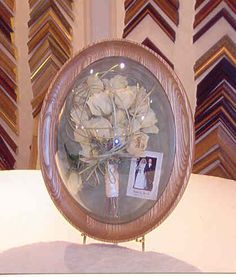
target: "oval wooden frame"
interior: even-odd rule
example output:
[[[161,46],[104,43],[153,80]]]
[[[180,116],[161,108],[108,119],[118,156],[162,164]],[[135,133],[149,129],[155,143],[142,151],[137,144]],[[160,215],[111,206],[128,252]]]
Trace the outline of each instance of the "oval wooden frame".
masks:
[[[170,213],[174,208],[180,199],[187,184],[192,168],[193,146],[194,135],[193,130],[193,119],[190,106],[184,89],[177,76],[167,63],[159,56],[144,46],[140,45],[136,43],[121,39],[122,40],[108,40],[93,44],[83,49],[71,60],[65,64],[54,79],[45,98],[41,112],[39,130],[39,148],[41,169],[47,189],[54,203],[66,219],[75,227],[86,235],[93,238],[104,241],[117,242],[131,240],[139,237],[149,232],[160,224]],[[78,74],[91,63],[108,56],[121,56],[129,58],[140,63],[151,71],[159,81],[163,88],[169,100],[174,117],[175,125],[176,148],[173,167],[169,181],[163,193],[153,207],[142,216],[135,220],[128,223],[120,224],[109,224],[100,222],[90,217],[80,206],[70,194],[63,182],[58,169],[55,158],[57,145],[57,130],[59,115],[69,90]]]

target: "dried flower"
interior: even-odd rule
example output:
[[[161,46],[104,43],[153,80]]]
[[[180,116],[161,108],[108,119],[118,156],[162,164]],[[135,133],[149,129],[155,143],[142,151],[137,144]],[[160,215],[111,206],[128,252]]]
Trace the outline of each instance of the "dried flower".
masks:
[[[86,83],[84,83],[80,84],[79,85],[77,84],[73,89],[74,94],[73,98],[73,102],[75,103],[79,103],[81,99],[82,98],[86,98],[87,94],[86,90],[87,88],[87,87]]]
[[[122,126],[125,122],[127,118],[125,111],[120,109],[117,109],[116,112],[116,120],[117,124],[121,125],[119,124],[122,124]]]
[[[142,128],[141,131],[148,134],[148,133],[151,134],[158,134],[159,130],[159,128],[157,126],[153,125],[153,126],[145,128]]]
[[[68,181],[68,188],[70,192],[73,196],[77,196],[76,195],[82,188],[82,180],[81,175],[76,172],[77,171],[72,171],[69,176]]]
[[[144,152],[147,146],[148,141],[149,137],[145,133],[141,132],[137,134],[135,134],[133,135],[130,140],[127,147],[127,152],[136,157],[139,157],[144,156]]]
[[[134,101],[136,96],[134,91],[130,89],[129,85],[128,87],[124,88],[116,89],[115,94],[115,103],[119,109],[121,109],[125,110],[129,109],[132,104]]]
[[[149,97],[147,97],[146,89],[142,88],[144,87],[139,88],[136,86],[131,86],[133,87],[129,87],[135,92],[135,96],[136,96],[129,110],[129,113],[132,115],[142,116],[142,115],[146,114],[149,109],[150,105]]]
[[[87,130],[83,128],[83,129],[81,128],[77,128],[79,129],[75,129],[74,132],[74,137],[75,141],[80,143],[80,144],[88,142],[89,136],[89,134]]]
[[[140,131],[141,127],[141,125],[139,121],[135,118],[134,118],[131,123],[131,129],[132,133],[135,133]]]
[[[119,75],[118,75],[114,76],[114,77],[110,79],[110,84],[112,88],[116,90],[118,89],[122,89],[127,87],[128,83],[127,78],[123,76]]]
[[[92,158],[90,157],[94,157],[98,155],[98,151],[96,150],[96,146],[88,141],[85,143],[80,143],[80,145],[82,149],[80,152],[81,155],[85,157]]]
[[[70,114],[73,122],[78,126],[78,125],[82,123],[81,122],[89,120],[89,117],[87,109],[81,105],[80,106],[76,105],[72,108],[72,109]]]
[[[89,98],[87,101],[87,105],[89,106],[90,110],[93,115],[98,116],[108,115],[112,113],[112,105],[109,94],[109,91],[103,91],[105,92],[95,93],[89,97]]]
[[[94,74],[95,75],[91,75],[88,77],[86,82],[91,93],[98,93],[102,91],[103,91],[104,87],[103,83],[99,78],[98,76]]]
[[[99,140],[106,139],[110,139],[112,136],[112,126],[108,119],[107,119],[103,117],[94,117],[85,123],[85,126],[91,136]]]
[[[113,114],[109,116],[109,120],[113,126],[114,136],[120,137],[122,139],[122,143],[125,143],[124,138],[127,134],[127,130],[128,122],[126,114],[124,110],[118,109]]]
[[[102,81],[104,85],[105,90],[111,90],[112,88],[109,80],[107,79],[102,79]]]
[[[102,79],[105,75],[110,76],[106,73],[113,71],[116,66],[114,66],[107,71],[94,75],[90,75],[85,82],[74,91],[74,96],[72,101],[73,107],[70,114],[71,120],[75,123],[74,136],[75,141],[79,143],[80,147],[80,163],[84,163],[84,167],[78,176],[89,170],[91,171],[91,176],[98,180],[97,171],[101,169],[101,165],[103,166],[118,158],[120,154],[127,156],[140,157],[145,155],[144,152],[146,150],[149,138],[148,134],[157,134],[159,130],[155,125],[157,121],[156,115],[150,106],[150,101],[149,96],[151,92],[147,92],[144,87],[140,87],[138,82],[136,86],[130,86],[126,77],[118,74],[111,78],[107,77]],[[71,186],[72,193],[77,193],[78,188]],[[76,177],[72,174],[70,178],[75,180]],[[104,171],[105,179],[107,177]],[[73,182],[78,184],[78,181]],[[102,76],[100,80],[99,76]]]
[[[152,126],[156,124],[157,123],[157,119],[155,114],[153,110],[150,107],[146,114],[142,115],[138,115],[137,118],[141,125],[141,128],[147,128]]]

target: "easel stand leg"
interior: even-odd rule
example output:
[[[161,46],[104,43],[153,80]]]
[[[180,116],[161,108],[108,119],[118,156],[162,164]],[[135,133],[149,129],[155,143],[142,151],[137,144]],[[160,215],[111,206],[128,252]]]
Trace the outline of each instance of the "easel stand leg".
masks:
[[[136,238],[136,242],[140,242],[142,245],[142,252],[145,252],[145,237],[143,236],[139,238]],[[86,240],[87,236],[83,233],[81,233],[81,235],[83,238],[83,244],[86,244]],[[116,242],[113,244],[118,245],[118,243]]]
[[[83,238],[83,244],[86,244],[86,240],[87,236],[83,233],[81,233],[81,235]]]
[[[146,251],[145,250],[145,237],[143,236],[140,238],[136,238],[136,242],[138,242],[142,243],[142,252]]]

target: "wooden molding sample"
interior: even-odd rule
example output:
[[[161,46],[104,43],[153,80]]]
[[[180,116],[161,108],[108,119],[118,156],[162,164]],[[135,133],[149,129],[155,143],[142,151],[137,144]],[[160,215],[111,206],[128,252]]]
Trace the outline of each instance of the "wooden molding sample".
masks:
[[[196,128],[195,134],[196,144],[197,142],[197,141],[206,135],[207,131],[211,129],[213,127],[219,124],[219,123],[224,124],[224,125],[232,136],[235,137],[236,135],[235,128],[232,124],[232,118],[230,118],[228,114],[221,108],[214,112],[214,114],[199,126],[197,130]]]
[[[154,0],[154,1],[161,9],[172,21],[177,27],[179,23],[179,17],[178,8],[175,7],[170,1],[162,0]]]
[[[17,107],[16,103],[15,103],[9,99],[9,98],[2,90],[0,86],[0,110],[3,110],[7,116],[10,121],[11,119],[11,121],[13,125],[17,125]]]
[[[230,104],[227,100],[223,98],[218,102],[214,105],[210,106],[210,108],[203,112],[195,118],[195,128],[196,132],[201,131],[201,135],[204,135],[204,133],[214,117],[217,118],[217,115],[219,118],[219,114],[224,114],[227,119],[227,124],[228,128],[233,130],[236,128],[236,124],[235,107]],[[198,138],[200,134],[198,132],[197,136]]]
[[[12,14],[13,15],[14,15],[15,9],[15,0],[2,0],[3,3],[8,7]]]
[[[15,164],[15,156],[17,153],[17,146],[12,137],[12,133],[18,134],[18,119],[17,94],[17,90],[16,63],[16,50],[15,46],[13,42],[13,21],[15,6],[15,0],[5,0],[0,2],[0,42],[1,46],[0,51],[0,146],[0,170],[13,169]]]
[[[55,0],[55,2],[57,2],[66,13],[73,21],[74,19],[74,15],[72,11],[72,6],[73,0]],[[38,0],[29,0],[30,9],[33,9],[36,4],[37,4]]]
[[[0,138],[1,136],[3,140],[9,145],[13,152],[17,153],[17,146],[15,142],[14,141],[5,130],[1,124],[0,125]]]
[[[209,107],[207,106],[210,106],[222,99],[227,99],[228,102],[233,106],[236,101],[236,91],[235,91],[229,86],[227,82],[223,81],[220,85],[215,88],[211,93],[207,95],[203,101],[198,101],[198,104],[196,108],[195,117],[195,123],[197,118],[197,117]]]
[[[169,59],[159,50],[161,49],[158,49],[156,45],[147,37],[142,43],[142,44],[146,46],[155,52],[163,58],[169,65],[173,70],[174,68],[173,62],[172,64]]]
[[[124,4],[125,8],[126,11],[133,3],[134,5],[135,0],[125,0]]]
[[[194,8],[195,8],[195,10],[204,2],[207,0],[196,0]]]
[[[178,26],[179,22],[179,19],[178,8],[175,7],[170,1],[162,0],[154,0],[155,4],[169,17],[174,24]],[[125,24],[126,24],[149,2],[146,0],[138,0],[140,1],[136,1],[132,2],[132,7],[130,4],[126,9]]]
[[[3,3],[4,2],[0,2],[0,20],[6,27],[7,28],[10,30],[10,33],[13,32],[11,21],[12,14],[9,10]]]
[[[14,59],[15,59],[16,53],[16,49],[14,45],[13,46],[12,42],[7,39],[1,31],[0,29],[0,40],[1,44],[6,50],[13,58]]]
[[[31,74],[31,79],[33,94],[33,98],[31,102],[32,108],[32,114],[34,118],[34,127],[37,131],[38,120],[37,119],[40,112],[46,94],[51,82],[61,67],[72,55],[72,46],[71,42],[72,38],[72,29],[71,25],[74,18],[72,3],[72,0],[29,0],[30,10],[30,19],[28,23],[29,31],[28,51],[29,53],[29,63]],[[32,138],[31,149],[31,154],[30,158],[31,168],[35,168],[38,154],[37,149],[37,133],[34,133]]]
[[[226,80],[235,90],[236,88],[236,75],[235,66],[230,63],[226,58],[223,58],[209,73],[198,85],[197,88],[197,104],[209,94],[210,94],[213,89],[224,80]]]
[[[197,104],[195,116],[195,159],[193,173],[207,174],[236,180],[236,175],[235,171],[236,165],[236,81],[235,50],[235,44],[228,36],[224,36],[197,61],[194,68],[199,75],[206,71],[214,63],[218,62],[213,68],[197,86]]]
[[[236,65],[236,44],[227,36],[229,35],[225,35],[203,55],[197,60],[194,66],[195,78],[196,79],[202,74],[217,61],[221,59],[223,57],[227,57],[227,58],[232,64]]]
[[[69,23],[63,14],[58,7],[58,6],[54,0],[45,0],[43,1],[39,1],[32,11],[30,13],[30,19],[28,23],[29,28],[30,27],[36,23],[36,22],[41,20],[39,19],[44,16],[44,14],[49,12],[50,11],[57,15],[58,19],[59,19],[58,22],[59,25],[59,21],[68,32],[69,33],[71,33],[72,29]]]
[[[45,0],[47,1],[40,0],[38,1],[30,0],[29,3],[31,8],[30,19],[28,23],[29,29],[29,37],[28,46],[30,57],[29,62],[31,73],[31,78],[34,97],[32,101],[33,112],[34,118],[40,111],[44,97],[52,79],[56,74],[59,69],[71,56],[72,52],[71,39],[72,29],[70,24],[64,15],[60,8],[66,13],[68,14],[68,9],[71,8],[69,14],[72,14],[72,1]]]
[[[11,98],[15,101],[17,100],[16,87],[16,85],[12,79],[11,81],[11,79],[0,67],[0,86],[4,88],[4,89]]]
[[[214,126],[211,130],[209,130],[202,140],[198,141],[195,147],[195,160],[193,170],[194,173],[207,174],[227,178],[236,180],[236,174],[235,170],[236,164],[236,156],[231,154],[236,152],[236,142],[235,138],[230,135],[228,131],[223,124],[219,124]],[[221,173],[220,167],[214,174],[212,169],[220,166],[225,169]]]
[[[0,143],[1,147],[0,158],[0,170],[9,170],[14,168],[15,160],[14,156],[12,154],[8,148],[1,135],[0,138]]]
[[[202,9],[195,15],[195,18],[193,26],[195,29],[213,10],[221,3],[225,3],[235,14],[236,12],[236,4],[235,0],[211,0],[205,5],[204,5]]]
[[[39,45],[43,43],[42,41],[48,37],[53,37],[53,38],[61,47],[64,51],[66,53],[70,53],[71,51],[70,45],[70,41],[63,31],[60,29],[58,27],[54,21],[52,19],[44,24],[43,24],[39,30],[40,31],[35,32],[35,34],[31,36],[31,39],[28,43],[29,52],[31,52]]]
[[[179,1],[180,0],[167,0],[171,5],[177,9],[179,9],[179,4],[180,6]]]
[[[14,83],[16,83],[16,75],[15,70],[16,72],[15,67],[16,67],[15,63],[8,57],[10,56],[7,56],[0,48],[0,58],[1,56],[0,63],[0,67],[4,72],[5,70],[5,72]]]
[[[35,117],[40,111],[45,96],[49,86],[54,77],[57,73],[60,68],[61,67],[57,66],[53,60],[48,60],[48,62],[43,70],[44,71],[40,73],[41,75],[33,82],[34,96],[34,97],[31,103],[32,104],[33,112],[33,116]]]
[[[40,45],[37,49],[36,53],[29,58],[29,63],[31,71],[32,72],[31,79],[34,79],[34,77],[36,73],[41,71],[43,66],[45,66],[46,61],[54,56],[56,57],[59,63],[58,65],[60,68],[60,65],[64,64],[69,58],[69,57],[55,41],[53,36],[49,35],[48,36],[47,38],[43,40],[43,44]]]
[[[200,29],[193,37],[193,43],[194,43],[205,33],[217,22],[222,18],[224,18],[231,26],[235,31],[236,29],[236,19],[229,13],[227,9],[223,8]]]
[[[124,29],[123,38],[127,37],[127,36],[142,20],[145,16],[149,15],[158,25],[174,43],[175,41],[175,37],[176,35],[174,30],[153,6],[151,3],[146,4],[141,10],[136,13],[129,22]],[[142,3],[144,2],[139,2]]]

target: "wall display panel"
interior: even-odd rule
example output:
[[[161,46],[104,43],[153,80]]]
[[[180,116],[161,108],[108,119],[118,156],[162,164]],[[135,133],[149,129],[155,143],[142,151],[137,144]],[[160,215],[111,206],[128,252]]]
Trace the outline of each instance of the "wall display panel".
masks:
[[[37,1],[33,0],[29,0],[30,12],[30,20],[28,21],[29,33],[28,49],[29,53],[29,63],[31,74],[31,79],[33,95],[33,98],[31,102],[32,108],[32,113],[34,120],[34,130],[32,140],[30,160],[30,168],[36,168],[38,156],[37,148],[37,140],[38,118],[44,98],[51,82],[61,67],[72,55],[72,26],[74,18],[72,5],[73,1],[69,0],[64,1],[58,0],[41,0]]]

